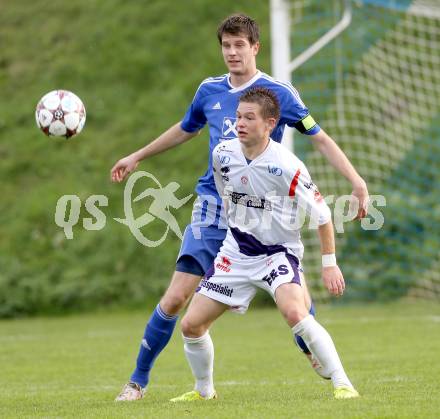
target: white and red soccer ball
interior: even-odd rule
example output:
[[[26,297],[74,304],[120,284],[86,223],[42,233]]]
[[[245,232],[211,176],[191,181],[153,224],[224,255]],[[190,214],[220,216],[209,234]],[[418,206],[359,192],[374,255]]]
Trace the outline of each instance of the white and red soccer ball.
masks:
[[[69,138],[80,133],[84,126],[86,119],[86,110],[80,98],[70,91],[62,90],[54,90],[42,97],[37,106],[35,114],[37,125],[46,135]]]

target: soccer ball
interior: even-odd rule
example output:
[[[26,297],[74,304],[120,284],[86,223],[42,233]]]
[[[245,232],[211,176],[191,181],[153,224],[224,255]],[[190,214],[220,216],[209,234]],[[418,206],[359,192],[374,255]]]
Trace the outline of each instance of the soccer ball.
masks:
[[[62,90],[54,90],[42,97],[37,106],[35,114],[37,126],[48,136],[53,136],[69,138],[80,133],[84,126],[86,119],[86,113],[85,108],[80,98],[70,91]]]

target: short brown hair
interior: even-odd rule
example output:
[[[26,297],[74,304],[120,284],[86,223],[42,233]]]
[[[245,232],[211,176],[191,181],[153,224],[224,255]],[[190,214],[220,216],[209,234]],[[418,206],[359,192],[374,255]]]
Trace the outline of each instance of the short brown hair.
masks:
[[[258,103],[261,107],[261,114],[264,119],[270,118],[274,118],[278,121],[280,117],[280,106],[277,97],[273,91],[263,87],[256,87],[248,90],[240,96],[239,102],[254,103]]]
[[[259,29],[258,25],[255,20],[248,16],[243,14],[234,14],[227,17],[219,26],[217,30],[217,36],[221,45],[222,41],[222,37],[225,32],[232,35],[239,35],[241,34],[246,36],[250,44],[252,45],[256,44],[259,40]]]

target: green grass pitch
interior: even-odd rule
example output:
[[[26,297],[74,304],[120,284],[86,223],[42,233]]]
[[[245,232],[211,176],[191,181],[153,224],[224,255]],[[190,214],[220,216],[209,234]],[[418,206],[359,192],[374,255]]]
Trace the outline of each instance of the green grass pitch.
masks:
[[[290,331],[275,309],[250,310],[244,317],[228,313],[215,324],[211,331],[216,349],[215,378],[219,400],[175,405],[168,402],[170,398],[192,389],[192,378],[184,356],[180,334],[176,333],[154,368],[148,392],[143,400],[132,403],[117,404],[112,401],[131,372],[148,312],[118,312],[77,315],[58,318],[42,318],[0,321],[0,418],[40,417],[115,418],[121,417],[176,418],[187,417],[206,418],[440,418],[440,305],[433,303],[400,302],[387,305],[332,306],[318,307],[318,318],[332,335],[347,371],[362,397],[355,400],[339,401],[332,399],[331,385],[317,376],[293,344]]]

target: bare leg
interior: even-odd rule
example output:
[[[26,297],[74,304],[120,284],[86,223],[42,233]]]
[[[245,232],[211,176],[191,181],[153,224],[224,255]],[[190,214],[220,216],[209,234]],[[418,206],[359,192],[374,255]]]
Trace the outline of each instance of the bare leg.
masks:
[[[201,294],[196,293],[193,298],[184,317],[182,318],[181,327],[183,335],[187,337],[199,337],[206,333],[213,321],[214,321],[226,311],[229,307],[226,305]]]
[[[193,294],[201,279],[201,276],[183,272],[175,271],[169,286],[165,293],[160,301],[161,308],[166,314],[171,316],[176,315],[184,308]]]

